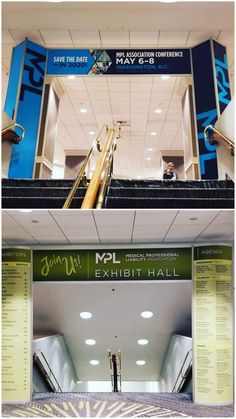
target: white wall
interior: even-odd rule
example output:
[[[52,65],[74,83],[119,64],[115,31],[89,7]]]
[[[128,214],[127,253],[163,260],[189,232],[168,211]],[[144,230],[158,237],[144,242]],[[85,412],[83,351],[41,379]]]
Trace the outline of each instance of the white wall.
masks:
[[[145,392],[149,393],[153,392],[155,393],[160,391],[159,382],[157,381],[122,381],[122,389],[121,387],[122,392]],[[82,382],[77,382],[73,390],[74,392],[78,392],[82,391],[83,392],[112,392],[111,381],[84,381]]]

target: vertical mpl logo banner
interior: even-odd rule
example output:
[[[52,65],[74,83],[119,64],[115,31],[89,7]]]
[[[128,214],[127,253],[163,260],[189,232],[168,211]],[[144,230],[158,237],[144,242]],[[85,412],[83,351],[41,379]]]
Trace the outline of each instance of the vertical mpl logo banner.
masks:
[[[197,127],[198,147],[199,153],[200,173],[202,179],[217,179],[218,177],[217,161],[216,156],[216,147],[212,145],[204,140],[204,130],[207,125],[214,125],[217,119],[216,93],[215,90],[213,66],[212,58],[211,39],[192,48],[191,52],[192,58],[192,68],[194,87],[195,106]]]
[[[25,53],[23,57],[22,70],[18,103],[17,110],[15,116],[16,122],[23,126],[25,130],[25,134],[24,138],[20,144],[14,145],[12,147],[11,161],[9,171],[9,178],[33,178],[34,165],[36,150],[39,125],[42,98],[44,83],[45,68],[46,64],[47,49],[30,41],[27,40],[25,44]]]
[[[221,114],[229,103],[231,99],[230,86],[229,81],[228,66],[226,52],[226,48],[222,45],[215,41],[213,41],[214,61],[215,70],[217,86],[217,97],[218,101],[219,113]]]

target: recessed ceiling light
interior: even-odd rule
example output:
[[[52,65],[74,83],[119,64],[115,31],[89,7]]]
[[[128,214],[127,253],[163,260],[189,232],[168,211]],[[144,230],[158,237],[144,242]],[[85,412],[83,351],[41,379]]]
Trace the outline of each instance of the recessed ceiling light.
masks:
[[[153,312],[149,311],[145,311],[141,313],[141,316],[144,318],[151,318],[153,316]]]
[[[80,108],[80,112],[83,113],[87,113],[87,109],[85,108]]]
[[[141,176],[137,176],[137,179],[141,179]]]
[[[93,339],[89,339],[85,340],[85,343],[88,345],[95,345],[96,343],[97,342]]]
[[[158,109],[155,109],[155,113],[159,114],[163,112],[162,111],[160,108],[156,108]]]
[[[140,339],[137,341],[139,345],[147,345],[149,341],[146,339]]]
[[[90,131],[89,134],[90,135],[94,135],[96,133],[94,131]]]
[[[30,209],[21,209],[17,211],[28,213],[32,212],[32,210]]]
[[[97,360],[91,360],[90,363],[92,365],[98,365],[99,363],[99,361]]]
[[[171,77],[168,75],[162,75],[161,78],[163,80],[167,80]]]
[[[70,75],[66,77],[70,80],[73,80],[77,77],[74,75]]]
[[[80,315],[80,317],[84,319],[88,319],[92,317],[92,314],[89,312],[81,312]]]
[[[146,362],[143,360],[139,360],[135,362],[137,363],[136,364],[140,366],[145,365]]]
[[[152,136],[156,136],[158,134],[154,131],[149,134]]]
[[[153,151],[153,148],[148,148],[148,151]]]
[[[151,160],[151,157],[147,157],[146,160]]]

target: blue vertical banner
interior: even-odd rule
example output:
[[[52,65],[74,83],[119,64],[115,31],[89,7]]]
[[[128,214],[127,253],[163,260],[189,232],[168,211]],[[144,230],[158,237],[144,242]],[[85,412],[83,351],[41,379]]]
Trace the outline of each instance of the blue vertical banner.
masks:
[[[8,85],[7,93],[5,102],[4,111],[10,118],[15,119],[15,113],[20,80],[21,72],[22,65],[27,41],[25,40],[14,48],[12,53],[11,66]]]
[[[227,57],[226,53],[226,49],[224,46],[213,40],[214,63],[215,68],[215,72],[217,87],[217,98],[219,106],[219,113],[221,114],[229,103],[231,99],[230,87],[228,69]]]
[[[196,114],[196,123],[197,129],[200,169],[201,179],[217,179],[218,177],[217,161],[216,156],[216,147],[212,145],[204,140],[204,128],[210,124],[214,125],[217,119],[217,107],[216,100],[215,81],[213,67],[212,44],[212,40],[210,39],[196,46],[191,49],[192,63],[192,71],[194,87],[195,108]]]
[[[15,114],[15,121],[24,127],[25,131],[25,135],[23,141],[19,144],[12,146],[12,152],[8,178],[33,178],[34,166],[36,152],[42,97],[43,93],[45,69],[46,65],[47,49],[28,40],[26,40],[25,51],[22,66],[23,67],[20,81],[20,88],[18,102],[16,105],[17,110]],[[15,77],[13,73],[11,77]]]

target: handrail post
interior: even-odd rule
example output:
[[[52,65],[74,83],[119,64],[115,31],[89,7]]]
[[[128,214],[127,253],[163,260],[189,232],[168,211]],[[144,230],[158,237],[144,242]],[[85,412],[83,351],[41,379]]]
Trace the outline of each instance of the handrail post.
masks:
[[[99,159],[91,180],[84,198],[81,208],[84,209],[88,209],[93,208],[93,207],[100,184],[102,172],[103,170],[105,161],[109,154],[110,149],[112,141],[114,130],[113,128],[109,128],[107,134],[106,141],[103,149],[99,157]]]

